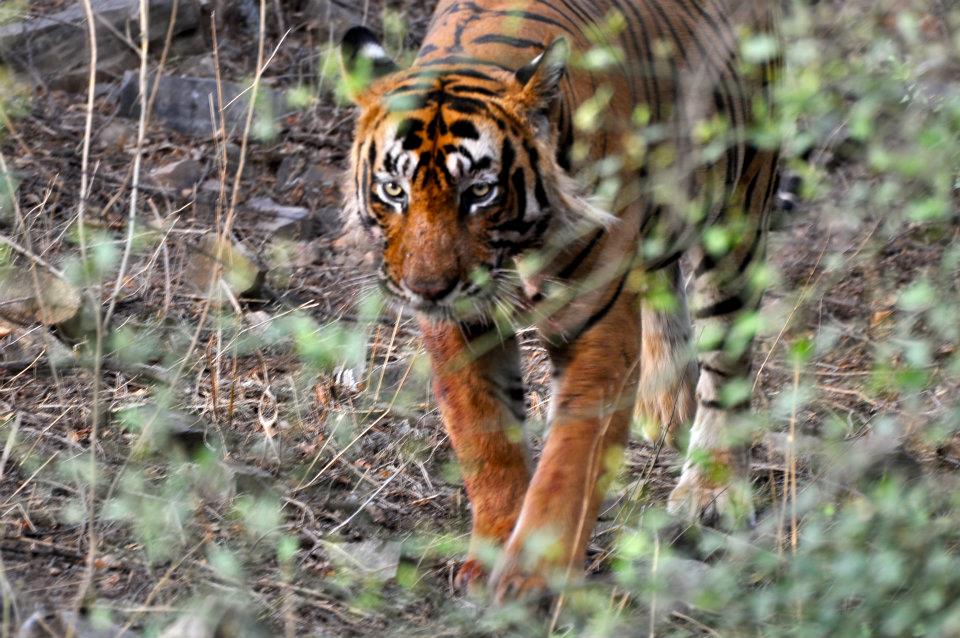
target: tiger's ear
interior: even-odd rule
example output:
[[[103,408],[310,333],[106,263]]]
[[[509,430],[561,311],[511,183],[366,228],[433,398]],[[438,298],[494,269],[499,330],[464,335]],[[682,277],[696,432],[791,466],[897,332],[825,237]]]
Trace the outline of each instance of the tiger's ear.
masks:
[[[516,71],[516,79],[523,88],[522,93],[523,101],[529,105],[542,107],[548,105],[559,92],[559,85],[566,71],[570,53],[570,46],[566,38],[560,37],[551,42],[544,51],[530,62]]]
[[[365,27],[359,26],[350,29],[342,38],[340,47],[341,63],[348,96],[355,102],[366,92],[372,82],[397,70],[397,66],[388,54],[374,33]]]

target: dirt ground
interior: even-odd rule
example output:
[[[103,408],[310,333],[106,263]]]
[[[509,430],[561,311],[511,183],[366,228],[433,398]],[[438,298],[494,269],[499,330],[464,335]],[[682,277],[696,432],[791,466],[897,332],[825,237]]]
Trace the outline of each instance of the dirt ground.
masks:
[[[353,113],[322,88],[311,94],[317,101],[281,120],[275,135],[249,144],[234,227],[234,236],[268,267],[266,286],[223,311],[224,320],[192,333],[210,308],[186,277],[200,235],[223,224],[218,156],[225,152],[231,176],[240,150],[238,138],[224,146],[216,139],[177,134],[157,123],[149,127],[143,149],[142,231],[164,235],[155,248],[135,251],[118,299],[114,324],[151,336],[159,352],[143,366],[107,365],[99,385],[102,412],[95,445],[101,476],[96,507],[102,509],[131,465],[141,468],[146,484],[162,485],[176,469],[164,459],[130,454],[138,433],[121,425],[131,409],[149,409],[159,369],[182,363],[175,408],[190,426],[171,435],[167,446],[220,447],[224,452],[223,471],[238,493],[264,494],[282,504],[281,531],[299,541],[292,567],[242,531],[235,509],[222,495],[186,496],[185,543],[173,556],[151,561],[147,541],[132,534],[130,525],[101,514],[94,527],[98,544],[91,591],[121,625],[130,622],[136,631],[172,615],[204,592],[241,597],[270,634],[337,636],[386,634],[404,626],[414,635],[443,635],[430,623],[453,608],[469,616],[472,603],[453,600],[451,583],[456,553],[436,549],[465,535],[469,516],[463,489],[449,471],[453,458],[427,387],[416,331],[410,320],[387,316],[371,325],[364,322],[356,300],[364,295],[363,251],[338,240],[339,181]],[[831,204],[859,169],[856,162],[836,168],[819,199],[804,202],[774,234],[769,253],[781,276],[764,301],[771,321],[755,353],[758,411],[773,414],[779,397],[793,386],[793,371],[783,345],[796,336],[832,337],[835,346],[813,363],[820,399],[796,419],[803,433],[816,438],[828,424],[843,423],[850,441],[865,435],[880,416],[900,413],[908,407],[864,391],[874,364],[874,345],[890,330],[897,290],[939,262],[950,238],[909,231],[881,244],[870,240],[882,220],[851,219]],[[0,339],[0,420],[18,424],[0,431],[8,450],[0,464],[0,556],[20,614],[70,607],[88,571],[89,505],[83,484],[70,474],[91,444],[94,376],[85,365],[50,364],[72,346],[69,335],[35,326],[18,328]],[[16,234],[43,261],[64,265],[77,250],[71,231],[79,199],[86,94],[38,87],[26,112],[9,122],[0,147],[19,183],[18,199],[29,232]],[[99,86],[90,161],[93,177],[87,212],[90,228],[120,235],[125,230],[137,122],[117,115],[116,79]],[[238,346],[223,341],[234,325],[243,334],[266,335],[273,323],[299,311],[323,326],[340,320],[367,336],[366,366],[331,373],[306,371],[298,352],[287,344]],[[624,508],[662,504],[676,478],[679,456],[634,440],[623,480],[591,545],[592,570],[601,573]],[[400,566],[415,566],[416,586],[388,583],[379,604],[364,604],[357,588],[338,584],[330,543],[374,540],[402,544]],[[273,21],[268,27],[268,51],[278,48],[265,73],[265,86],[281,91],[320,74],[319,44],[326,41],[329,27],[303,7],[285,12],[286,37]],[[255,70],[255,36],[246,28],[225,28],[218,45],[222,77],[244,83]],[[777,501],[786,466],[772,438],[756,444],[754,474],[762,510]],[[541,428],[548,396],[546,360],[531,331],[523,339],[533,429]],[[306,223],[280,236],[264,230],[265,214],[248,204],[260,197],[310,211]],[[949,449],[933,450],[918,436],[906,438],[903,456],[926,471],[951,471],[960,461]],[[249,553],[241,584],[225,579],[211,559],[210,547],[240,545]],[[169,74],[205,75],[215,62],[209,52],[179,56],[175,49],[166,64]],[[945,382],[912,409],[917,434],[934,419],[952,389]],[[200,171],[181,184],[149,179],[156,170],[185,159]],[[429,14],[426,4],[395,2],[412,24],[407,40],[414,44]],[[196,337],[192,358],[181,362],[162,359]],[[770,416],[774,431],[787,427],[782,418]],[[408,394],[405,402],[393,400],[398,385]],[[380,15],[380,2],[373,0],[369,15]],[[115,344],[107,355],[123,359]],[[944,343],[938,357],[953,353]],[[47,11],[38,1],[31,12]]]

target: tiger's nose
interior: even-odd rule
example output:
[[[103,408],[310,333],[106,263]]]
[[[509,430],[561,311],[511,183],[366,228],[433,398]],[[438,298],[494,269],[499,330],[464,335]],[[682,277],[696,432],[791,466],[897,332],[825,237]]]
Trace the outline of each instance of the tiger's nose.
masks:
[[[457,279],[431,279],[427,280],[418,280],[406,281],[405,284],[409,291],[422,298],[429,301],[437,301],[443,299],[455,289],[458,283]]]

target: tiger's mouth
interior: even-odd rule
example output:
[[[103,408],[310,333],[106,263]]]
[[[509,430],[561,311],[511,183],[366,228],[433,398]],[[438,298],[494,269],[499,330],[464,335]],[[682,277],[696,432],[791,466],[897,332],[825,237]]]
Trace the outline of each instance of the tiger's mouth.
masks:
[[[476,277],[471,280],[460,279],[445,286],[416,287],[403,282],[398,283],[388,276],[381,276],[382,287],[392,304],[399,309],[423,315],[440,320],[468,321],[488,320],[515,312],[522,304],[518,288],[511,281],[507,271],[488,271],[484,277]]]

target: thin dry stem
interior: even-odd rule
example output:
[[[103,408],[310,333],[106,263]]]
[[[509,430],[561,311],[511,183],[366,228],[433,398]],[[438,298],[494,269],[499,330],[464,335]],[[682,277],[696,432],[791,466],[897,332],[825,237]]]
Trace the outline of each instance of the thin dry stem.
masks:
[[[115,310],[118,297],[124,283],[132,250],[139,202],[141,169],[144,143],[148,117],[147,88],[149,41],[149,9],[147,0],[140,0],[140,45],[139,92],[141,107],[132,173],[130,203],[127,224],[127,234],[120,265],[115,284],[109,300],[108,308],[104,316],[103,324],[108,326]]]

